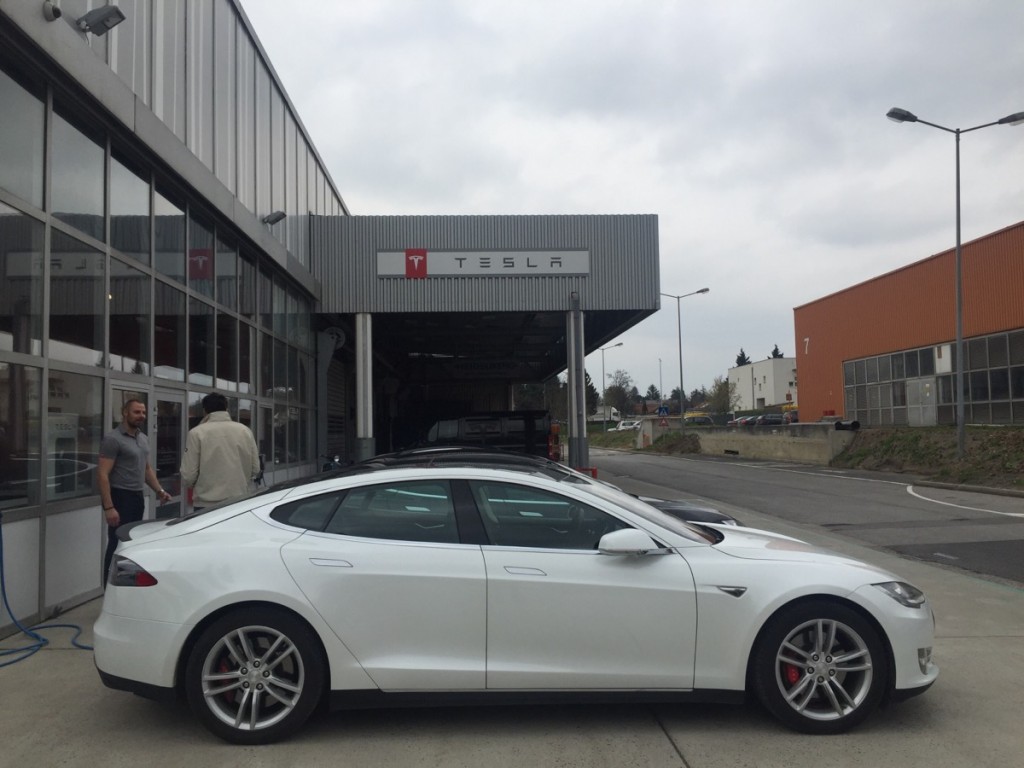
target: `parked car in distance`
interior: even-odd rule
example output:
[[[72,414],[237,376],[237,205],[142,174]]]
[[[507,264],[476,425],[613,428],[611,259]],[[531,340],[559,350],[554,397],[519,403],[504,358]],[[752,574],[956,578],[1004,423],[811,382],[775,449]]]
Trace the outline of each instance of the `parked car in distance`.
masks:
[[[689,426],[714,426],[715,424],[714,420],[709,416],[705,415],[698,416],[688,416],[684,418],[684,423]]]
[[[744,426],[753,425],[753,424],[757,417],[752,415],[746,416],[739,416],[727,422],[727,426]]]
[[[780,426],[784,424],[782,413],[766,413],[758,416],[754,422],[754,426]]]
[[[932,658],[935,618],[923,592],[886,570],[766,530],[686,524],[618,491],[601,494],[542,474],[483,467],[367,467],[282,483],[245,499],[178,518],[122,525],[93,640],[95,665],[105,686],[163,700],[185,699],[202,726],[228,742],[251,746],[293,736],[322,705],[355,708],[407,703],[466,704],[558,701],[745,701],[748,693],[789,728],[812,734],[839,734],[863,722],[881,704],[924,692],[939,675]]]
[[[629,421],[621,421],[614,431],[636,431],[640,429],[642,423],[638,420],[631,420]]]

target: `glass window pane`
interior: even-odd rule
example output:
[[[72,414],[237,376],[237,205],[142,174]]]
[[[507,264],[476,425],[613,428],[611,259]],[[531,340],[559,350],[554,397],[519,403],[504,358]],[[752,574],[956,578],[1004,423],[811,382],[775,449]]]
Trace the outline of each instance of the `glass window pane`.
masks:
[[[1011,397],[1015,400],[1024,400],[1024,366],[1017,366],[1010,369],[1011,387]]]
[[[254,322],[256,318],[256,268],[254,262],[243,254],[239,259],[239,313],[245,318]]]
[[[919,376],[929,376],[935,374],[935,352],[934,348],[924,348],[919,351],[919,363],[920,365]]]
[[[0,203],[0,273],[3,277],[3,288],[0,292],[0,350],[25,353],[40,356],[42,351],[43,273],[43,224]]]
[[[46,425],[45,495],[48,500],[85,496],[97,493],[95,477],[95,462],[103,432],[103,378],[58,371],[51,371],[49,375],[49,406]]]
[[[264,397],[272,397],[274,393],[273,372],[273,339],[269,334],[259,333],[260,345],[260,354],[259,367],[260,373],[259,386],[259,390]]]
[[[184,293],[159,280],[155,282],[154,348],[154,372],[157,377],[178,381],[184,381],[186,338],[186,297]]]
[[[273,307],[273,285],[272,280],[268,272],[264,269],[260,269],[259,274],[258,297],[258,303],[261,325],[268,329],[272,327]]]
[[[273,409],[268,406],[260,406],[259,411],[259,430],[257,434],[257,439],[260,453],[267,462],[272,461],[277,464],[276,455],[273,450],[274,423],[273,414]]]
[[[273,408],[274,464],[286,464],[292,461],[287,444],[287,433],[288,409],[286,405],[276,404]]]
[[[212,228],[194,216],[190,216],[188,263],[188,281],[189,287],[201,295],[213,298],[214,294],[214,256]]]
[[[878,358],[879,382],[885,382],[891,380],[891,365],[889,356],[883,356]]]
[[[896,381],[906,377],[904,363],[904,358],[902,353],[897,353],[890,356],[892,380]]]
[[[971,339],[966,342],[968,366],[967,370],[980,370],[988,367],[988,347],[986,339]]]
[[[111,262],[110,301],[110,364],[112,369],[121,372],[148,376],[150,370],[150,335],[151,301],[150,297],[151,279],[149,275],[112,257]]]
[[[215,265],[216,289],[216,299],[223,306],[233,311],[238,310],[238,258],[234,246],[226,243],[218,237]]]
[[[189,371],[188,382],[212,387],[214,378],[215,338],[215,314],[212,306],[192,297],[189,301]]]
[[[17,364],[0,362],[0,389],[8,394],[0,399],[0,509],[39,504],[41,467],[40,456],[40,405],[42,401],[40,369]]]
[[[49,352],[50,358],[97,366],[102,364],[105,332],[104,321],[106,305],[104,254],[58,231],[53,229],[51,239],[50,270],[50,305]]]
[[[234,316],[218,311],[217,316],[216,351],[216,387],[233,392],[238,390],[238,374],[239,346],[238,321]]]
[[[969,393],[966,399],[973,402],[981,402],[990,400],[988,375],[988,371],[974,371],[969,374]]]
[[[285,288],[280,282],[275,280],[273,287],[273,329],[276,334],[283,337],[287,337],[287,300]]]
[[[920,373],[919,366],[919,355],[917,350],[906,352],[904,356],[905,366],[905,375],[908,379],[917,377]]]
[[[52,158],[51,210],[57,218],[99,240],[104,240],[104,165],[105,151],[103,143],[98,137],[90,136],[72,124],[60,114],[55,112],[53,117]]]
[[[996,368],[1006,366],[1008,362],[1007,335],[1000,334],[999,335],[988,338],[988,363],[989,367]]]
[[[43,178],[44,170],[45,106],[39,94],[33,93],[9,74],[0,70],[0,102],[3,106],[3,118],[0,122],[0,186],[38,208],[43,208]]]
[[[254,374],[255,350],[254,346],[255,330],[242,321],[239,325],[239,341],[238,345],[239,365],[239,393],[250,394],[257,391],[254,385],[255,379]]]
[[[155,266],[158,272],[181,283],[185,283],[185,221],[184,204],[175,203],[158,187],[154,197]]]
[[[133,257],[145,264],[150,264],[150,185],[147,173],[123,160],[115,153],[111,159],[111,245],[125,254]]]
[[[1009,368],[1000,368],[990,370],[990,396],[991,400],[1005,400],[1009,399]]]
[[[288,359],[287,348],[284,342],[276,339],[274,341],[274,380],[273,385],[275,398],[287,401],[288,397],[288,388],[289,384],[288,375]]]

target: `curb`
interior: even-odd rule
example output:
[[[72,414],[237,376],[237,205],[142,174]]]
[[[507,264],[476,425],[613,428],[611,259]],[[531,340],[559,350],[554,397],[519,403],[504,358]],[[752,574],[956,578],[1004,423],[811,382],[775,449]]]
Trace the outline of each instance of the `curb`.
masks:
[[[996,487],[949,483],[926,480],[918,480],[911,484],[919,486],[990,494],[1011,497],[1024,498],[1024,490],[1009,489]]]

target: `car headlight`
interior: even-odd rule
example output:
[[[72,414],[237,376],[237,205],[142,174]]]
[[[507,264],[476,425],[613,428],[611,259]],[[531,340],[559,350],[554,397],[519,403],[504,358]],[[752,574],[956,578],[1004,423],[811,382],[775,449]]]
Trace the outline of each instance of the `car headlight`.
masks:
[[[877,583],[873,585],[904,606],[910,608],[920,608],[925,602],[925,596],[923,592],[912,585],[904,582],[893,581],[891,582]]]

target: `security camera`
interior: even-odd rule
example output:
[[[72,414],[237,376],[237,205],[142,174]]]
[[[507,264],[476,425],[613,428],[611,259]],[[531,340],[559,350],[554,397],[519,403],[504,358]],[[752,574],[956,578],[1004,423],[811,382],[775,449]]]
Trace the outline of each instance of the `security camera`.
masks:
[[[43,16],[49,23],[62,17],[62,11],[60,7],[54,5],[50,0],[46,0],[43,4]]]

